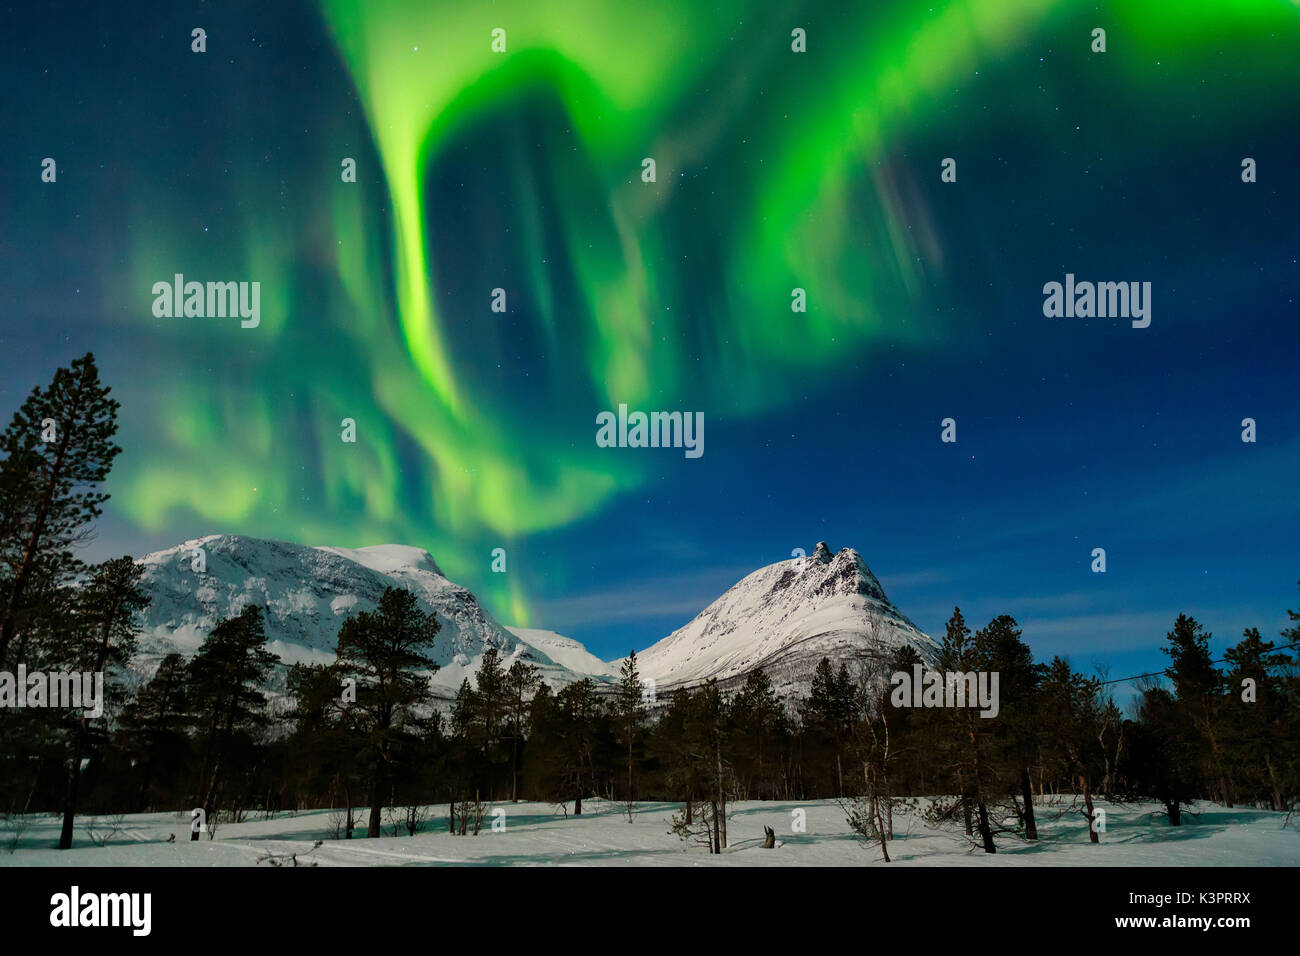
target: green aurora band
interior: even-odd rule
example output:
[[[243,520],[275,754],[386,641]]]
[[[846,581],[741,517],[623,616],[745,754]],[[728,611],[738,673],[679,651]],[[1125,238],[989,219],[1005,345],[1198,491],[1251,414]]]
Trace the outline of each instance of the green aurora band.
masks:
[[[160,530],[188,517],[213,528],[345,546],[394,541],[428,546],[445,568],[527,624],[526,575],[485,575],[489,550],[586,518],[646,479],[644,458],[604,454],[594,446],[594,414],[604,407],[701,408],[713,424],[782,406],[806,389],[800,378],[832,375],[875,347],[936,348],[960,316],[925,307],[952,255],[933,227],[917,164],[938,173],[938,157],[900,159],[897,141],[971,120],[953,105],[976,70],[995,75],[1022,127],[1052,137],[1063,120],[1014,71],[1041,46],[1077,42],[1086,58],[1089,28],[1102,24],[1129,49],[1108,62],[1154,103],[1163,95],[1138,65],[1159,58],[1165,87],[1194,83],[1197,56],[1226,39],[1245,44],[1297,19],[1290,0],[1189,0],[1094,5],[1043,0],[961,0],[932,4],[614,3],[607,0],[504,0],[493,5],[393,0],[324,0],[321,13],[363,106],[371,143],[356,142],[346,120],[324,120],[318,175],[288,208],[254,167],[238,169],[242,242],[217,257],[186,240],[184,217],[143,213],[128,254],[131,302],[160,275],[261,280],[263,325],[237,335],[237,356],[207,377],[177,366],[153,382],[152,418],[127,427],[148,432],[148,452],[122,456],[113,504],[139,526]],[[438,209],[439,176],[470,148],[503,141],[513,127],[524,148],[481,156],[478,193],[507,195],[511,230],[497,237]],[[487,306],[492,288],[506,287],[511,313],[524,316],[538,379],[520,383],[511,344]],[[230,328],[188,328],[170,355],[229,352]],[[1294,63],[1265,46],[1253,82],[1262,92],[1293,77]],[[339,182],[338,157],[377,161],[378,175],[352,186]],[[498,244],[520,265],[506,283],[485,263],[499,260]],[[703,168],[722,173],[723,190],[693,187],[688,177]],[[357,420],[358,444],[339,442],[339,421]],[[791,53],[792,28],[808,29],[808,53]],[[790,312],[792,288],[807,289],[808,313]],[[658,182],[641,182],[642,158],[656,159]],[[506,29],[507,53],[492,52],[491,31]],[[1227,116],[1235,104],[1217,101],[1204,108]]]

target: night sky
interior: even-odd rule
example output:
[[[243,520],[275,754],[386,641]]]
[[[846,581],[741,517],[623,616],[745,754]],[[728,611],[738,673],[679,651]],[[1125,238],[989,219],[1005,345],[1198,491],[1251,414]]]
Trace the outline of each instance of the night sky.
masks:
[[[1010,612],[1039,657],[1061,654],[1119,677],[1164,666],[1158,647],[1180,610],[1205,623],[1217,652],[1252,625],[1274,639],[1300,598],[1300,339],[1296,303],[1300,241],[1300,6],[1291,0],[839,2],[239,2],[11,3],[0,21],[0,410],[6,415],[58,366],[91,349],[123,407],[111,502],[86,557],[143,552],[218,531],[345,547],[395,542],[424,547],[503,622],[558,629],[610,659],[664,637],[747,572],[823,540],[859,549],[899,608],[936,637],[956,603],[975,627]],[[260,281],[261,325],[244,329],[237,318],[154,316],[152,286],[179,273],[194,281]],[[706,450],[597,448],[595,416],[618,408],[704,413]],[[1152,283],[1150,328],[1119,318],[1045,318],[1043,285],[1077,279]],[[357,421],[357,443],[340,441],[341,419]],[[507,573],[490,571],[495,547],[506,548]],[[1242,182],[1242,158],[1256,160],[1258,182]],[[957,442],[939,441],[946,417],[957,420]],[[945,157],[957,160],[957,182],[940,181]],[[1106,53],[1091,52],[1093,28],[1106,29]],[[807,53],[792,52],[792,29],[806,30]],[[206,53],[191,51],[193,28],[206,29]],[[807,312],[791,311],[793,288],[806,290]],[[1106,549],[1106,574],[1090,571],[1096,547]],[[506,53],[492,52],[492,29],[506,30]],[[56,159],[57,181],[42,182],[43,158]],[[345,157],[356,159],[357,182],[341,181]],[[1258,441],[1241,441],[1246,417],[1257,421]],[[642,182],[643,158],[656,160],[656,182]]]

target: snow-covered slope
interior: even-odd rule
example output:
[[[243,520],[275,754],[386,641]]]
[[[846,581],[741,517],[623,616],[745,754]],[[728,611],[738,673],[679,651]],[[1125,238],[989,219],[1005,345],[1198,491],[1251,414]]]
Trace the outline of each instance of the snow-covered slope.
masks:
[[[585,676],[606,683],[617,679],[619,662],[606,663],[588,652],[581,643],[548,630],[503,627],[481,606],[471,592],[447,579],[426,550],[392,544],[358,549],[307,546],[236,535],[212,535],[144,556],[142,585],[152,600],[143,616],[138,667],[148,673],[168,651],[191,655],[215,625],[253,603],[264,609],[268,648],[285,663],[333,661],[339,627],[347,616],[374,608],[387,586],[408,587],[442,624],[430,656],[440,665],[432,683],[436,696],[449,701],[464,678],[473,677],[487,648],[496,647],[506,668],[517,659],[537,666],[546,682],[557,688]],[[712,677],[731,688],[758,666],[765,669],[781,695],[805,695],[817,662],[825,655],[835,663],[854,658],[877,641],[888,646],[909,642],[927,657],[934,653],[934,643],[890,603],[873,574],[854,550],[844,549],[834,556],[823,542],[801,564],[791,559],[752,572],[682,628],[637,655],[643,677],[653,678],[660,693]],[[205,550],[206,571],[192,570],[194,551]]]
[[[190,656],[216,624],[254,603],[264,609],[268,648],[286,663],[333,661],[339,627],[347,616],[374,608],[387,586],[408,587],[442,625],[430,656],[441,666],[433,681],[437,696],[451,697],[463,678],[474,674],[487,647],[496,647],[506,668],[518,658],[538,666],[547,682],[559,687],[578,677],[527,637],[504,628],[482,607],[471,592],[447,579],[426,550],[392,544],[356,549],[306,546],[239,535],[212,535],[144,556],[142,585],[152,600],[144,615],[138,662],[142,670],[151,671],[163,655],[174,650]],[[551,643],[559,656],[578,660],[588,658],[607,669],[576,642],[554,636]],[[199,547],[206,552],[206,571],[192,571],[192,556]]]
[[[606,662],[592,654],[578,641],[548,630],[516,627],[506,627],[518,639],[534,648],[542,654],[579,677],[588,676],[595,678],[603,677],[618,678],[618,665]]]
[[[746,576],[682,628],[637,655],[641,673],[655,681],[658,692],[716,677],[723,686],[733,686],[751,671],[762,666],[781,695],[805,695],[814,669],[822,657],[829,657],[834,665],[852,659],[878,643],[887,647],[910,643],[927,659],[937,651],[936,644],[890,603],[877,579],[856,551],[846,548],[833,555],[825,542],[820,542],[811,556],[771,564]]]

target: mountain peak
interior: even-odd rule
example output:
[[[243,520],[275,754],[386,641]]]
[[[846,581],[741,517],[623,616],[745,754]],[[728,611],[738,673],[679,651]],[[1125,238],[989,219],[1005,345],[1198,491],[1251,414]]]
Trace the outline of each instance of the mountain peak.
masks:
[[[251,562],[295,560],[301,561],[330,560],[327,555],[387,575],[422,572],[446,579],[445,575],[427,550],[412,546],[390,544],[351,548],[300,545],[292,542],[219,532],[188,540],[177,546],[148,554],[138,560],[142,563],[153,565],[174,561],[190,562],[194,551],[201,549],[211,558],[224,557],[244,566]]]
[[[145,674],[168,652],[194,653],[217,624],[253,604],[263,609],[267,648],[285,664],[332,662],[342,621],[359,612],[373,610],[389,586],[412,591],[423,610],[433,614],[441,626],[427,654],[442,667],[430,680],[436,699],[451,700],[460,681],[474,673],[488,648],[496,648],[505,666],[520,658],[540,667],[542,678],[555,687],[586,676],[608,681],[613,672],[577,643],[536,631],[536,644],[502,627],[468,590],[447,579],[427,550],[406,545],[378,545],[359,548],[315,547],[243,535],[211,534],[141,557],[142,586],[152,600],[142,617],[137,667]],[[589,670],[576,673],[568,664]]]
[[[378,572],[389,574],[405,571],[425,571],[445,578],[445,576],[432,556],[427,550],[412,546],[389,544],[350,549],[324,546],[318,546],[316,550],[339,555]]]
[[[656,680],[661,689],[696,684],[711,677],[737,686],[752,669],[763,668],[781,693],[805,694],[818,660],[825,655],[835,662],[854,660],[878,648],[911,644],[926,658],[935,653],[935,644],[889,601],[876,578],[856,550],[845,548],[836,553],[822,540],[808,560],[783,560],[748,574],[687,624],[639,654],[643,674]]]

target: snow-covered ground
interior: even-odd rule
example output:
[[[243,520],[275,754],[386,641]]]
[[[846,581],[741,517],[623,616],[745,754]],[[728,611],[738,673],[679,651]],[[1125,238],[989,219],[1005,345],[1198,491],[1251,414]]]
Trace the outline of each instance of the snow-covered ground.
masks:
[[[425,865],[556,865],[717,866],[882,865],[878,848],[866,846],[847,829],[844,812],[832,801],[736,803],[728,828],[732,845],[719,857],[685,844],[667,832],[676,804],[638,803],[634,822],[629,823],[621,805],[591,799],[577,818],[547,803],[494,804],[504,811],[504,829],[493,830],[490,809],[481,835],[458,837],[446,833],[446,806],[429,808],[436,816],[415,837],[387,835],[373,840],[360,837],[348,841],[332,838],[336,812],[318,810],[218,826],[213,840],[189,841],[189,815],[173,812],[123,817],[116,833],[107,817],[79,819],[73,850],[55,850],[60,822],[52,816],[31,817],[12,852],[13,832],[0,823],[0,866],[242,866],[269,865],[268,854],[286,866],[295,852],[301,863],[324,866]],[[1121,806],[1103,803],[1107,827],[1099,845],[1090,844],[1083,819],[1065,806],[1039,808],[1041,840],[1035,846],[1003,837],[996,856],[972,850],[959,835],[933,830],[913,815],[895,816],[896,839],[889,846],[895,865],[1060,866],[1141,866],[1300,865],[1300,828],[1283,828],[1283,814],[1199,804],[1181,828],[1171,828],[1151,804]],[[760,848],[764,824],[776,830],[778,846],[770,851]],[[792,832],[798,810],[806,813],[806,832]]]

